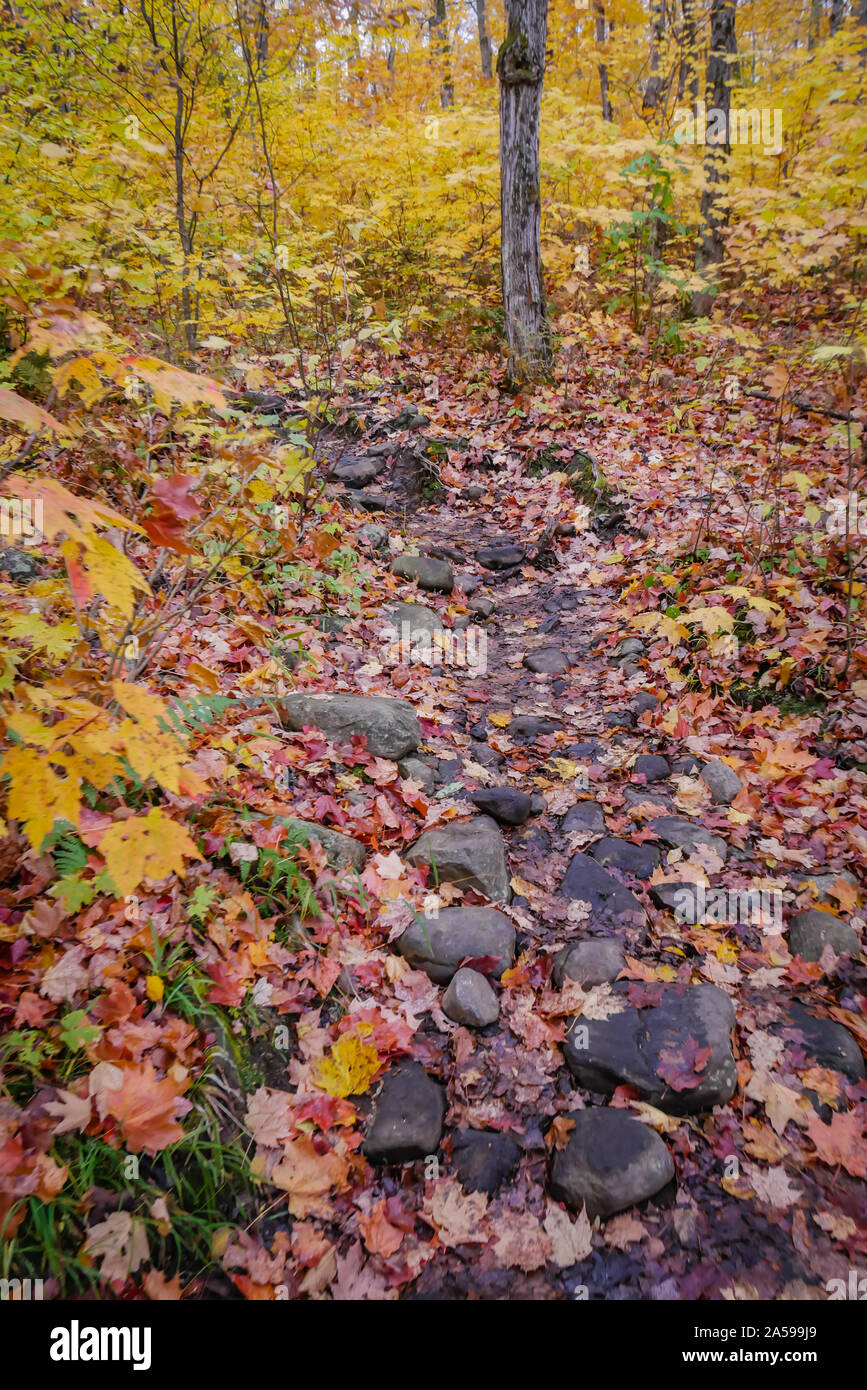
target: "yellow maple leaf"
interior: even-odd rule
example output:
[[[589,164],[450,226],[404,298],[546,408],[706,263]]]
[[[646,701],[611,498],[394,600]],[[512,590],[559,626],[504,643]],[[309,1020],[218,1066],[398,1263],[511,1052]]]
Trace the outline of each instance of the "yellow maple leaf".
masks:
[[[79,788],[76,779],[59,777],[43,754],[35,749],[18,745],[9,750],[3,757],[1,770],[10,780],[7,810],[8,817],[23,822],[25,832],[33,848],[38,851],[57,819],[68,821],[77,827],[80,808]]]
[[[132,817],[114,824],[102,835],[97,848],[105,859],[108,872],[120,896],[126,896],[147,877],[158,881],[171,873],[184,874],[184,858],[203,858],[184,828],[157,808],[152,808],[146,816]]]
[[[122,708],[142,725],[156,728],[159,719],[167,717],[167,708],[164,701],[141,686],[119,680],[113,680],[112,687],[114,698]]]
[[[490,722],[499,728],[505,728],[511,721],[513,716],[510,712],[503,711],[493,713],[488,716]]]
[[[712,606],[697,609],[683,615],[683,622],[689,624],[698,622],[706,634],[714,635],[720,627],[726,632],[732,632],[734,624],[734,618],[723,606]]]
[[[331,1096],[344,1098],[366,1092],[381,1065],[375,1045],[364,1040],[373,1032],[371,1024],[361,1022],[355,1032],[347,1032],[334,1044],[329,1055],[322,1058],[313,1071],[312,1079],[317,1086]]]
[[[85,547],[80,550],[68,543],[63,546],[63,554],[74,555],[83,570],[91,595],[102,595],[107,602],[127,619],[132,618],[135,591],[150,594],[150,587],[132,562],[105,538],[89,532]]]

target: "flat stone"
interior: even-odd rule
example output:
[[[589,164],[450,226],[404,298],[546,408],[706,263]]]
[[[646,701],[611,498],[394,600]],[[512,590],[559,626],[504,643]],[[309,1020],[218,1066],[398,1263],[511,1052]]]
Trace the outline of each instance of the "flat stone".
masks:
[[[403,1061],[394,1066],[386,1073],[375,1101],[363,1148],[367,1159],[373,1163],[403,1163],[435,1154],[440,1142],[446,1106],[446,1097],[443,1088],[430,1077],[417,1062]]]
[[[509,918],[494,909],[479,907],[441,908],[436,916],[424,916],[411,923],[396,943],[397,949],[413,967],[424,970],[435,983],[446,984],[450,982],[463,961],[492,958],[496,963],[491,973],[497,978],[513,964],[515,952],[515,929]]]
[[[574,1122],[565,1146],[554,1153],[549,1187],[554,1197],[575,1209],[585,1206],[589,1218],[606,1218],[654,1196],[675,1178],[674,1162],[666,1145],[654,1130],[622,1110],[594,1108],[571,1113],[568,1118]]]
[[[569,670],[571,664],[567,656],[557,648],[544,648],[525,656],[523,663],[525,668],[536,674],[545,674],[562,675]]]
[[[606,836],[594,844],[589,851],[590,856],[605,867],[614,867],[625,873],[641,879],[648,879],[660,863],[661,857],[659,849],[651,843],[642,843],[638,844],[616,837]]]
[[[413,634],[422,632],[432,635],[443,630],[443,622],[439,614],[425,605],[401,602],[390,607],[387,612],[389,624],[395,628],[399,637],[403,635],[404,628],[408,627],[411,641]]]
[[[331,475],[334,479],[354,488],[363,488],[380,474],[385,466],[385,458],[368,458],[342,460],[335,464],[331,471]]]
[[[567,1035],[564,1048],[567,1063],[579,1085],[608,1095],[621,1085],[635,1086],[643,1100],[673,1114],[697,1113],[727,1102],[736,1091],[737,1075],[729,1037],[736,1017],[730,998],[716,986],[701,983],[681,991],[675,986],[667,987],[659,1004],[639,1009],[631,1006],[605,1020],[584,1022],[580,1017]]]
[[[471,793],[471,798],[480,811],[491,816],[499,822],[511,825],[523,825],[531,814],[532,806],[532,799],[530,795],[517,789],[504,786],[498,786],[481,789]]]
[[[603,724],[609,728],[630,728],[634,727],[635,721],[635,715],[631,710],[626,709],[617,711],[609,711],[603,714]]]
[[[584,986],[595,986],[615,980],[626,965],[626,956],[620,944],[612,937],[599,937],[568,945],[560,950],[555,957],[552,978],[557,988],[561,988],[566,981],[570,980]]]
[[[611,659],[616,662],[635,656],[643,655],[645,650],[645,644],[641,639],[635,638],[625,638],[618,643],[611,655]]]
[[[486,744],[478,743],[472,748],[472,759],[476,762],[485,767],[500,767],[505,761],[505,756]]]
[[[742,780],[728,764],[718,759],[714,759],[706,764],[701,773],[702,778],[711,791],[713,804],[729,805],[735,798],[743,785]]]
[[[704,764],[693,755],[686,755],[674,760],[671,764],[671,770],[674,775],[687,775],[692,776],[700,773]]]
[[[562,822],[562,829],[564,833],[605,831],[605,820],[603,808],[600,804],[592,801],[582,801],[571,807],[566,813]]]
[[[430,591],[450,593],[454,586],[454,573],[450,564],[446,561],[426,556],[410,555],[403,555],[395,558],[391,567],[394,574],[417,582],[420,588]]]
[[[681,848],[689,855],[702,846],[707,846],[724,861],[729,850],[725,840],[709,831],[702,825],[681,817],[671,816],[662,816],[651,820],[648,825],[658,836],[663,843],[674,848]]]
[[[609,921],[635,914],[644,920],[644,911],[638,899],[621,883],[585,854],[577,853],[573,857],[559,889],[560,894],[574,900],[579,900],[589,903],[595,914],[597,920]]]
[[[658,709],[660,705],[659,698],[649,692],[639,690],[632,702],[632,706],[637,714]]]
[[[692,882],[675,882],[659,883],[650,887],[649,891],[651,899],[657,907],[675,911],[682,907],[685,893],[690,893],[694,896],[695,886]]]
[[[411,864],[427,863],[433,867],[428,881],[453,883],[466,890],[471,888],[483,894],[492,902],[509,902],[511,894],[509,874],[502,835],[494,819],[482,815],[468,822],[454,823],[426,831],[405,855]]]
[[[430,791],[436,784],[436,777],[434,769],[427,763],[416,757],[409,757],[398,761],[398,770],[401,777],[412,780],[420,784],[425,790]]]
[[[667,779],[671,773],[671,769],[667,759],[660,755],[654,754],[646,754],[638,756],[631,771],[635,774],[643,774],[648,784],[657,782]]]
[[[356,533],[359,540],[374,549],[384,549],[388,547],[389,541],[389,532],[385,527],[372,523],[364,523]]]
[[[468,1191],[480,1191],[492,1195],[514,1176],[520,1162],[521,1150],[518,1144],[507,1135],[493,1131],[468,1130],[456,1135],[452,1143],[452,1158],[451,1165],[462,1187]]]
[[[513,737],[526,739],[530,742],[540,736],[556,733],[560,725],[545,717],[529,715],[522,715],[513,719],[509,725],[507,732]]]
[[[277,702],[278,712],[283,726],[296,731],[310,725],[340,740],[347,741],[354,735],[366,735],[367,749],[375,756],[396,760],[415,750],[421,742],[422,734],[413,706],[406,701],[382,696],[364,696],[337,694],[311,694],[296,692]]]
[[[353,502],[358,506],[364,510],[371,513],[388,510],[388,500],[383,494],[377,493],[359,491],[353,498]]]
[[[493,600],[485,596],[479,595],[469,599],[467,606],[471,612],[485,619],[489,618],[494,611],[496,606]]]
[[[454,1022],[468,1027],[483,1028],[495,1022],[499,1016],[499,1002],[489,982],[484,975],[473,969],[464,967],[457,970],[443,996],[442,1003],[443,1012]]]
[[[518,545],[505,545],[501,546],[484,547],[476,551],[476,560],[485,568],[493,570],[501,570],[511,568],[523,562],[526,554],[524,548]]]
[[[825,946],[830,945],[836,955],[848,955],[859,958],[861,950],[860,941],[856,932],[844,921],[833,914],[817,909],[809,909],[798,914],[791,919],[788,937],[788,946],[791,954],[809,962],[818,961]]]
[[[812,1015],[800,1004],[785,1005],[782,1022],[774,1027],[773,1032],[781,1031],[789,1044],[790,1051],[804,1054],[807,1064],[815,1064],[841,1073],[854,1082],[865,1079],[864,1059],[856,1039],[848,1029],[833,1020]]]
[[[333,829],[300,819],[289,817],[278,817],[278,822],[288,828],[294,837],[304,844],[319,842],[331,867],[338,868],[351,867],[360,871],[363,867],[367,853],[365,846],[353,838]]]

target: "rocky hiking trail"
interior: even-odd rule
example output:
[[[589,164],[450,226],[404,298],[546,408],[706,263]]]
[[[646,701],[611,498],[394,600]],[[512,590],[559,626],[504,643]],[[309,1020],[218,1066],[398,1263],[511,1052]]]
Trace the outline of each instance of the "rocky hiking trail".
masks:
[[[755,817],[770,790],[782,820],[785,782],[770,779],[709,705],[688,723],[648,660],[654,644],[624,617],[620,561],[632,545],[649,574],[655,541],[612,497],[576,506],[568,475],[506,479],[479,466],[431,468],[425,418],[411,407],[390,421],[374,408],[352,435],[335,431],[322,443],[330,497],[357,541],[359,615],[326,623],[318,671],[297,664],[294,690],[278,701],[286,746],[285,794],[319,871],[327,854],[341,899],[332,919],[299,927],[314,955],[302,972],[326,1000],[297,1014],[286,1083],[271,1060],[267,1084],[248,1097],[245,1126],[258,1145],[258,1171],[289,1193],[295,1270],[265,1221],[227,1264],[243,1291],[289,1281],[290,1296],[449,1298],[826,1298],[826,1281],[845,1276],[863,1233],[864,1074],[858,891],[842,844],[819,860],[797,850],[799,825],[776,839]],[[341,1078],[313,1100],[329,1046]],[[832,781],[834,773],[815,753],[792,771]],[[764,755],[790,746],[777,728]]]

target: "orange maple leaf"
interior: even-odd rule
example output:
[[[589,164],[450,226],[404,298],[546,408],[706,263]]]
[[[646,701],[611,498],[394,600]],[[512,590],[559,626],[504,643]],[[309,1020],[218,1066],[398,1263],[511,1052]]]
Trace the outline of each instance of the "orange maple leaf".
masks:
[[[178,1084],[169,1076],[157,1082],[153,1065],[148,1061],[141,1067],[129,1066],[123,1067],[123,1080],[119,1089],[108,1092],[109,1099],[108,1112],[118,1121],[124,1143],[134,1154],[143,1150],[152,1156],[183,1137],[183,1130],[176,1117],[186,1114],[191,1109],[191,1103],[182,1097]]]

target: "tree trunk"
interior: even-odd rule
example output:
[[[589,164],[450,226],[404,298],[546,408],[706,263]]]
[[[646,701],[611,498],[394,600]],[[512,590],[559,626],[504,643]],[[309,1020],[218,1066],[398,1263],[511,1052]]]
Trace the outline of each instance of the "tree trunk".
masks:
[[[448,34],[446,0],[434,0],[434,6],[430,24],[433,46],[440,64],[441,74],[440,99],[442,108],[446,109],[454,105],[454,86],[451,68],[451,48]]]
[[[718,204],[722,186],[727,184],[730,124],[732,58],[737,52],[735,25],[735,0],[712,0],[710,46],[708,57],[706,87],[706,112],[709,130],[706,139],[704,162],[704,187],[701,206],[701,231],[695,259],[695,269],[709,281],[708,288],[692,293],[692,310],[696,316],[706,316],[710,311],[716,292],[713,269],[723,261],[724,247],[721,229],[726,219]],[[722,113],[725,134],[711,136],[711,114],[713,110]]]
[[[811,0],[808,28],[808,51],[812,51],[820,41],[823,10],[823,0]]]
[[[695,13],[695,0],[682,0],[683,33],[680,62],[678,97],[679,102],[687,95],[695,113],[698,96],[699,70],[697,40],[697,29]]]
[[[501,256],[505,327],[509,350],[509,374],[514,381],[536,381],[547,375],[552,359],[541,259],[540,223],[541,215],[539,145],[539,117],[545,65],[547,29],[547,0],[506,0],[507,34],[498,54],[497,69],[500,85]]]
[[[830,19],[830,32],[832,36],[837,33],[842,26],[845,12],[845,0],[831,0]]]
[[[598,64],[598,70],[600,82],[600,95],[603,120],[612,121],[613,115],[609,97],[609,80],[607,64],[601,60]],[[597,46],[603,47],[606,37],[606,21],[604,4],[603,0],[594,0],[595,24],[595,34]]]
[[[482,71],[485,78],[489,79],[493,77],[492,54],[492,48],[487,26],[486,0],[475,0],[475,5],[477,20]]]
[[[664,0],[652,0],[651,19],[650,72],[644,92],[642,106],[643,110],[655,110],[659,105],[662,95],[662,79],[660,75],[660,49],[665,33],[665,17]]]

